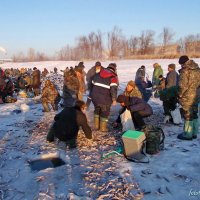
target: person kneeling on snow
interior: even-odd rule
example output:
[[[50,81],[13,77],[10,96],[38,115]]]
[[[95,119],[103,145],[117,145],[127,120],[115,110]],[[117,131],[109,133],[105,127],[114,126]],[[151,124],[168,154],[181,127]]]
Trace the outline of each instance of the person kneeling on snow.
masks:
[[[86,110],[86,105],[84,101],[78,100],[77,100],[74,107],[66,107],[58,114],[54,117],[55,122],[53,124],[48,133],[47,137],[47,141],[52,142],[54,141],[54,137],[56,137],[61,141],[66,142],[67,146],[68,144],[70,149],[76,147],[76,141],[78,134],[79,128],[82,127],[82,129],[87,139],[92,139],[92,132],[90,127],[88,124],[86,116],[84,113],[85,108]]]
[[[145,123],[143,118],[147,117],[153,114],[153,111],[151,106],[142,99],[137,97],[128,97],[124,95],[119,95],[117,98],[117,102],[121,104],[121,106],[125,106],[128,110],[130,110],[133,122],[136,130],[140,130],[144,128],[145,127]]]

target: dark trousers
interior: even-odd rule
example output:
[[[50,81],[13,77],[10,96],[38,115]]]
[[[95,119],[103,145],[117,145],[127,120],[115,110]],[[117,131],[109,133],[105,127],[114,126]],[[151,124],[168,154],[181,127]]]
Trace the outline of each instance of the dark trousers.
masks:
[[[144,117],[138,112],[131,112],[132,119],[136,129],[142,129],[145,125],[145,123],[143,119]]]
[[[170,99],[169,99],[165,101],[163,101],[163,104],[164,114],[167,115],[171,116],[170,112],[172,109],[172,111],[176,109],[176,104],[178,103],[176,98],[172,98]]]
[[[108,118],[110,113],[110,109],[111,105],[108,105],[98,104],[93,106],[95,107],[94,114],[97,115],[98,115],[103,118]]]

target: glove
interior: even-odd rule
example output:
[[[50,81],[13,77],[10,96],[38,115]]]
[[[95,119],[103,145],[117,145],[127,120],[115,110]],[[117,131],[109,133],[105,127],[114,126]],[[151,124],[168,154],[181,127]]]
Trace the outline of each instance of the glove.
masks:
[[[158,87],[155,85],[151,88],[156,89]]]

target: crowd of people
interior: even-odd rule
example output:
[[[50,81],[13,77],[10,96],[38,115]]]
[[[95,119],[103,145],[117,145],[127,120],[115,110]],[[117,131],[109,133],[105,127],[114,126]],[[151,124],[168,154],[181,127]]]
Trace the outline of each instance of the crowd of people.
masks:
[[[76,140],[80,126],[88,139],[92,139],[92,131],[88,123],[84,111],[89,108],[92,101],[94,108],[94,129],[99,130],[104,132],[108,131],[108,123],[111,106],[120,103],[121,108],[113,126],[117,128],[121,122],[120,115],[126,110],[130,111],[133,122],[136,130],[141,130],[145,128],[145,122],[144,118],[152,115],[154,111],[148,102],[151,96],[158,97],[163,101],[163,108],[165,117],[164,122],[166,123],[170,121],[173,123],[173,118],[170,112],[177,108],[177,106],[181,107],[181,112],[184,119],[184,128],[183,133],[178,134],[178,138],[184,140],[191,140],[197,137],[199,128],[198,121],[198,105],[200,101],[200,69],[198,64],[188,58],[186,55],[179,57],[179,63],[182,67],[177,73],[176,65],[172,63],[168,65],[168,73],[164,78],[163,70],[159,63],[154,63],[154,69],[151,81],[147,75],[143,64],[138,70],[135,75],[135,80],[129,80],[123,93],[118,95],[118,86],[117,63],[110,63],[107,67],[103,67],[99,61],[86,73],[84,70],[85,67],[83,61],[74,67],[67,68],[63,71],[64,75],[63,88],[62,94],[60,94],[55,84],[48,79],[44,79],[49,72],[46,68],[41,72],[35,67],[32,69],[7,69],[4,71],[0,68],[0,103],[8,103],[18,101],[13,94],[25,94],[24,97],[32,97],[41,95],[41,102],[45,112],[49,112],[51,108],[56,111],[61,98],[63,98],[62,106],[65,108],[55,116],[54,121],[47,135],[47,140],[50,142],[54,141],[54,137],[66,142],[72,147],[76,146]],[[83,102],[83,95],[88,90],[87,102]],[[44,80],[44,87],[41,89],[42,80]],[[57,74],[56,66],[53,73]]]

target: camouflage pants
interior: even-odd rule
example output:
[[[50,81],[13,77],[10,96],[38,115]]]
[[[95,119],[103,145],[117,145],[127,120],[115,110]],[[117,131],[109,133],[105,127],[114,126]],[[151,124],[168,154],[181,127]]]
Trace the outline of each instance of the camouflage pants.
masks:
[[[185,107],[183,106],[182,110],[183,108],[183,115],[185,120],[192,121],[194,119],[198,119],[198,104],[195,104],[189,107]]]

